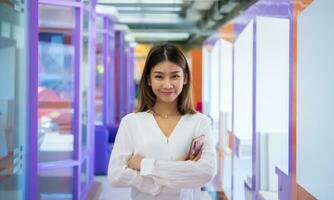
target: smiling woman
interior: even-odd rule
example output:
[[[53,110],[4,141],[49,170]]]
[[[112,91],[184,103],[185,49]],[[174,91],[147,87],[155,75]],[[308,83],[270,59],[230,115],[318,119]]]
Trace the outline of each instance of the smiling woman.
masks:
[[[181,93],[183,85],[187,83],[186,82],[182,69],[178,66],[168,61],[163,61],[165,62],[160,63],[154,67],[151,72],[149,82],[149,84],[152,88],[153,93],[154,93],[157,98],[157,102],[159,103],[164,102],[168,102],[172,103],[177,97],[180,93]]]
[[[148,54],[139,86],[139,102],[137,112],[129,114],[122,119],[115,142],[109,164],[108,179],[113,187],[132,187],[132,199],[138,200],[161,199],[174,199],[191,200],[200,198],[200,188],[210,181],[214,175],[216,165],[212,137],[211,122],[208,117],[194,110],[191,95],[191,76],[188,64],[184,55],[177,47],[169,44],[164,44],[153,47]],[[190,147],[194,146],[192,142],[194,138],[201,137],[201,144],[195,153]]]

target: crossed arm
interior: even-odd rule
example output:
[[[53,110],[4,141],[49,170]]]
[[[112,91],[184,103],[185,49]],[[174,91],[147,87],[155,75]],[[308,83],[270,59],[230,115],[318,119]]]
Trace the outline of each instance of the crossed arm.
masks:
[[[111,158],[109,163],[108,178],[112,186],[117,187],[134,187],[140,191],[147,194],[156,195],[161,191],[162,187],[177,188],[192,188],[201,187],[211,180],[215,173],[216,169],[215,156],[212,139],[211,127],[209,123],[208,123],[201,132],[205,133],[205,140],[201,156],[197,161],[190,160],[184,161],[168,161],[156,160],[152,158],[144,158],[139,155],[133,160],[133,147],[131,138],[127,132],[126,128],[121,123],[119,131],[116,138]]]

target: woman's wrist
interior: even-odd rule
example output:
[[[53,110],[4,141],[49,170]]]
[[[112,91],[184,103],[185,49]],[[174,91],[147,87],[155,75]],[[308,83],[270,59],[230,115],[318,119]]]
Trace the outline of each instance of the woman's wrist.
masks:
[[[136,154],[132,156],[131,157],[128,161],[128,167],[135,170],[140,171],[140,169],[141,163],[144,158],[144,157],[139,154]]]

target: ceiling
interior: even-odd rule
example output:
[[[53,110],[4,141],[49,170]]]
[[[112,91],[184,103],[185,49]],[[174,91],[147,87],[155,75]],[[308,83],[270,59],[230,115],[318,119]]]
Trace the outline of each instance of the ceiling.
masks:
[[[119,23],[128,25],[136,41],[140,43],[149,43],[172,42],[187,45],[201,44],[203,40],[212,34],[222,25],[237,15],[241,11],[245,9],[257,0],[97,0],[98,5],[102,6],[106,9],[114,7],[118,12]]]

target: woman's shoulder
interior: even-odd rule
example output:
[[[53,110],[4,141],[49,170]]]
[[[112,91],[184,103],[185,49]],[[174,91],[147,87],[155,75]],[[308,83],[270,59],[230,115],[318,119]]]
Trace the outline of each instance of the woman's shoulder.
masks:
[[[133,113],[129,113],[125,115],[122,119],[122,121],[126,122],[133,121],[139,119],[141,119],[147,116],[147,112],[131,112]]]
[[[197,112],[193,114],[186,114],[187,117],[192,120],[200,123],[211,123],[211,121],[212,121],[210,117],[200,112]]]

